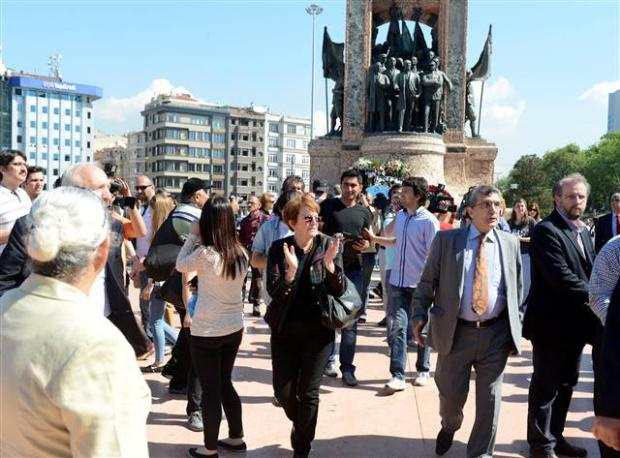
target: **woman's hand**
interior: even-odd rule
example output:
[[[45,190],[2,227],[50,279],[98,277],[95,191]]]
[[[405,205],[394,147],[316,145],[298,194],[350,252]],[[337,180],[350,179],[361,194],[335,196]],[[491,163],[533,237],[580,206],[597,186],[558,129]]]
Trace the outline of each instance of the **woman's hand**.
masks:
[[[286,281],[290,283],[293,282],[298,266],[298,260],[295,251],[294,245],[289,245],[284,242],[283,250],[286,263],[287,267],[286,271],[285,276]]]
[[[143,290],[141,294],[141,299],[147,301],[149,300],[154,288],[154,283],[151,281],[149,281]]]
[[[336,238],[334,241],[330,241],[326,250],[324,258],[324,263],[325,267],[329,272],[334,273],[335,271],[335,266],[334,261],[340,249],[340,239]]]

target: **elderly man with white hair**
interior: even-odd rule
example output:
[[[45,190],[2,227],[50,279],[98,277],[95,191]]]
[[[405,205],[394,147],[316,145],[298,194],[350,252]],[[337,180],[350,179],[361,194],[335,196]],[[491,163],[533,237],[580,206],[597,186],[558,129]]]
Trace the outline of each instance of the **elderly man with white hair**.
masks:
[[[25,240],[27,253],[32,262],[32,273],[19,287],[7,292],[0,300],[0,395],[2,402],[0,413],[0,456],[108,456],[147,457],[146,420],[150,405],[150,392],[135,362],[132,349],[122,335],[98,310],[89,294],[100,272],[105,269],[110,245],[109,214],[104,208],[100,198],[90,191],[73,187],[64,187],[50,191],[36,200],[29,215]]]
[[[132,207],[128,212],[130,221],[121,221],[117,218],[112,220],[110,228],[111,235],[110,252],[105,268],[98,275],[90,291],[90,297],[94,306],[120,329],[134,349],[136,356],[141,358],[153,351],[153,346],[148,340],[137,323],[131,308],[124,282],[124,268],[121,252],[124,239],[141,236],[145,229],[144,222],[138,210]],[[26,216],[16,221],[7,245],[0,258],[0,296],[9,290],[18,287],[30,273],[30,265],[24,242],[24,235],[27,224]],[[107,209],[112,204],[112,196],[109,189],[109,180],[103,170],[92,164],[78,164],[67,170],[63,176],[62,185],[88,189],[97,194]]]

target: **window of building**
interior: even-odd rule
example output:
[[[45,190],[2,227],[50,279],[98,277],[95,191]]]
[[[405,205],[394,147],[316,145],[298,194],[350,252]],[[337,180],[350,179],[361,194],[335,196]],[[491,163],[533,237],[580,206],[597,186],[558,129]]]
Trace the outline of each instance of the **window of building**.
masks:
[[[278,193],[279,191],[278,186],[273,184],[269,184],[268,187],[268,191],[274,193]]]
[[[75,128],[75,132],[80,132],[81,127],[80,125],[76,125]]]
[[[286,144],[288,149],[289,148],[296,148],[296,143],[295,139],[287,139]]]
[[[223,165],[214,165],[213,168],[213,173],[216,174],[223,174],[224,172],[224,170]]]
[[[195,172],[195,164],[193,163],[189,163],[188,166],[188,172]]]
[[[91,127],[87,127],[87,134],[90,134],[91,132]]]
[[[295,172],[293,168],[288,168],[286,171],[286,175],[288,176],[293,175],[295,175]]]
[[[307,170],[302,170],[302,178],[307,179],[309,178],[309,171]]]
[[[80,147],[81,145],[81,141],[79,140],[75,140],[75,147]]]
[[[225,144],[226,141],[225,134],[218,133],[214,133],[212,137],[212,142],[214,143],[221,144]]]
[[[58,161],[59,159],[59,155],[58,153],[54,153],[53,155],[53,159],[54,161]]]
[[[22,128],[23,126],[23,122],[21,121],[17,121],[17,126],[18,128]]]
[[[215,159],[224,159],[225,157],[225,150],[221,149],[213,149],[212,154],[212,158]]]
[[[44,145],[48,145],[48,138],[46,137],[44,137],[40,140],[42,140],[42,144]]]
[[[18,89],[15,90],[15,95],[21,96],[22,94],[22,90],[18,88]]]
[[[90,149],[91,147],[91,143],[89,140],[87,143],[87,148]]]
[[[18,144],[21,144],[22,142],[22,137],[21,135],[17,135],[16,140]]]
[[[46,161],[48,158],[48,154],[44,152],[43,154],[42,152],[41,158],[42,156],[42,160]]]
[[[64,161],[66,162],[70,162],[71,158],[69,157],[71,156],[66,154],[64,157]]]
[[[221,129],[225,127],[225,121],[223,117],[215,116],[217,117],[213,117],[212,125],[214,129],[215,128]]]
[[[59,146],[59,139],[57,138],[53,138],[53,145],[55,146]]]
[[[30,121],[30,127],[32,128],[36,128],[36,121]]]
[[[29,140],[30,140],[30,144],[35,145],[36,143],[36,138],[35,136],[31,136]]]
[[[270,137],[268,142],[268,146],[273,147],[278,147],[278,139],[273,137]]]
[[[65,139],[64,144],[65,146],[70,147],[71,145],[70,139]]]
[[[43,106],[42,108],[42,112],[43,114],[47,114],[48,112],[48,108],[47,106]]]
[[[34,152],[30,152],[29,156],[30,160],[35,160],[36,158],[36,153]]]
[[[270,123],[269,126],[269,132],[274,133],[279,133],[279,126],[278,124]]]
[[[297,132],[297,126],[294,124],[287,124],[287,133],[290,134],[296,134]]]
[[[278,178],[278,173],[277,169],[271,168],[269,168],[268,171],[268,177],[274,178]]]
[[[58,107],[54,107],[53,110],[53,114],[55,115],[59,115],[59,109]]]
[[[304,165],[308,165],[310,161],[310,159],[308,155],[303,155],[302,158],[302,162]]]
[[[89,112],[91,111],[87,112],[87,118],[90,119],[91,119],[91,112]]]
[[[68,132],[72,131],[71,130],[71,125],[69,124],[65,124],[64,126],[64,130]]]
[[[42,129],[48,129],[48,122],[42,122]]]
[[[222,190],[223,188],[223,181],[214,181],[213,180],[212,185],[214,189]]]
[[[53,129],[57,131],[59,130],[59,123],[53,123]]]
[[[289,155],[286,155],[286,162],[290,164],[294,164],[295,162],[295,155],[291,154],[287,154]]]
[[[71,116],[71,110],[69,109],[65,109],[65,115],[67,116]]]
[[[81,112],[80,110],[76,110],[75,115],[77,117],[81,117]]]
[[[268,162],[272,162],[274,163],[278,161],[278,157],[277,154],[271,153],[268,156]]]
[[[30,112],[35,113],[36,113],[36,105],[30,105]]]

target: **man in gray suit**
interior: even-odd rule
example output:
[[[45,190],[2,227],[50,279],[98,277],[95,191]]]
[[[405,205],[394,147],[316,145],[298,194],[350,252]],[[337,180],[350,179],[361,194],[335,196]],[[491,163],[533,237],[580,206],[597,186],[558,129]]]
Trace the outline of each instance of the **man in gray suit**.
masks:
[[[451,447],[455,431],[461,427],[472,367],[476,372],[476,418],[467,447],[467,458],[493,456],[501,398],[501,386],[508,355],[520,352],[521,326],[519,312],[522,294],[522,277],[519,241],[511,234],[496,230],[501,206],[501,193],[496,187],[481,185],[471,192],[467,210],[472,221],[469,226],[455,230],[437,232],[414,297],[414,323],[416,339],[421,345],[425,344],[420,332],[428,319],[428,311],[432,315],[429,338],[438,355],[435,379],[439,391],[441,424],[442,428],[437,437],[436,454],[443,455]]]

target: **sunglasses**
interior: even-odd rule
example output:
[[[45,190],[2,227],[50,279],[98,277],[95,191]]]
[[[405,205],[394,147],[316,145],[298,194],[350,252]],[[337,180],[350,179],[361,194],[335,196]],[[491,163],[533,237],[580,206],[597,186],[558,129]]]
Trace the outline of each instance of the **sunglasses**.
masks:
[[[142,185],[138,186],[135,186],[135,190],[138,191],[143,191],[148,188],[152,186],[153,185]]]
[[[315,222],[320,223],[322,219],[321,217],[317,215],[318,216],[307,216],[303,218],[306,223],[310,223]]]

